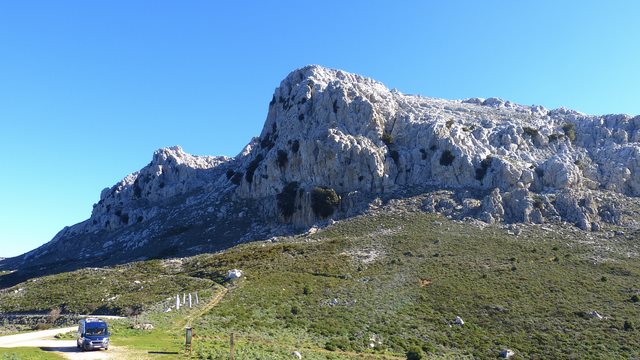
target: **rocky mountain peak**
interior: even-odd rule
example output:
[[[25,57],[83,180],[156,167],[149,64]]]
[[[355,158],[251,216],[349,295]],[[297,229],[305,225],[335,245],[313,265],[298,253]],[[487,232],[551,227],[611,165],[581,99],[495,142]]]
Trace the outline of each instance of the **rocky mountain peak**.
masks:
[[[438,212],[457,220],[478,219],[488,223],[541,223],[570,222],[585,230],[597,231],[609,225],[638,227],[637,221],[626,208],[640,197],[640,116],[616,115],[594,116],[563,108],[550,110],[538,105],[520,105],[499,98],[454,100],[435,99],[387,89],[381,82],[342,71],[311,65],[292,71],[275,89],[261,133],[234,158],[188,155],[178,146],[156,150],[150,164],[102,192],[89,220],[62,230],[52,242],[21,257],[5,260],[0,267],[27,266],[78,258],[84,261],[124,261],[136,258],[162,257],[216,250],[237,243],[297,231],[326,220],[361,214],[385,201],[411,199],[413,210]],[[101,240],[99,249],[92,248],[97,238]],[[69,252],[79,248],[80,254]]]

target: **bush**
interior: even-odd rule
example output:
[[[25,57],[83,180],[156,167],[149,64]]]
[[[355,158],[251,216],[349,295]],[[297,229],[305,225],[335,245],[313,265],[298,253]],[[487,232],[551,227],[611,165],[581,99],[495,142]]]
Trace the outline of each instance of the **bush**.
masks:
[[[288,155],[286,151],[279,149],[277,152],[277,156],[276,160],[277,164],[281,169],[285,167],[287,165],[288,161]]]
[[[630,300],[632,301],[630,302],[636,303],[640,302],[640,297],[636,294],[632,296]]]
[[[406,359],[409,360],[418,360],[422,359],[426,356],[425,355],[421,348],[417,346],[413,346],[409,348],[409,349],[406,353]]]
[[[535,209],[542,210],[544,209],[544,203],[542,199],[537,197],[534,200],[533,206]]]
[[[564,137],[564,135],[560,134],[552,134],[548,136],[548,138],[549,142],[553,142],[558,140],[562,140]]]
[[[626,319],[623,325],[623,329],[626,331],[632,331],[634,330],[634,326],[632,322]]]
[[[313,289],[309,285],[305,285],[303,289],[303,294],[305,295],[309,295],[313,293]]]
[[[447,166],[451,165],[455,158],[455,155],[449,150],[445,150],[442,154],[440,160],[440,165],[445,166]]]
[[[60,318],[61,314],[61,309],[58,307],[54,307],[56,308],[51,309],[49,313],[49,319],[48,319],[50,324],[55,324],[58,319]]]
[[[385,145],[390,146],[392,143],[393,145],[394,140],[391,134],[385,132],[384,134],[383,132],[381,139],[385,144]]]
[[[315,187],[311,193],[311,203],[312,209],[315,215],[321,218],[326,218],[332,215],[339,204],[340,198],[337,194],[332,188],[324,187]]]
[[[576,125],[573,123],[565,123],[562,127],[563,130],[565,134],[569,139],[572,142],[574,142],[576,138]]]
[[[291,145],[291,149],[293,153],[297,153],[299,149],[299,142],[298,140],[294,140]]]
[[[299,182],[289,182],[283,189],[281,193],[277,195],[277,205],[280,212],[285,219],[289,218],[294,214],[295,210],[295,199],[299,186]]]
[[[252,183],[254,174],[255,171],[261,162],[264,158],[262,154],[258,154],[250,163],[247,168],[247,171],[245,175],[245,178],[248,183]]]
[[[230,180],[233,184],[238,185],[240,184],[243,174],[242,172],[238,172],[234,173]]]
[[[480,168],[476,168],[476,179],[480,181],[483,180],[486,174],[488,169],[490,166],[492,161],[492,157],[491,156],[487,156],[486,158],[481,161]]]
[[[446,123],[446,127],[450,129],[454,123],[454,120],[448,120]]]
[[[399,152],[396,150],[392,150],[389,152],[390,156],[396,164],[397,165],[399,161]]]

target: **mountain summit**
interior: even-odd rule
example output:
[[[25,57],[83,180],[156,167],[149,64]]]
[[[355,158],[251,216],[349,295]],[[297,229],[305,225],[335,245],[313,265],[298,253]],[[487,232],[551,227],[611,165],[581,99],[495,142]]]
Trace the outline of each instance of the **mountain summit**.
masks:
[[[636,227],[630,208],[640,193],[640,116],[617,115],[591,116],[563,108],[552,110],[539,106],[525,106],[494,98],[485,99],[445,100],[405,94],[387,88],[380,82],[342,71],[311,65],[291,72],[274,92],[263,129],[235,158],[187,155],[179,146],[156,151],[150,164],[102,192],[89,220],[63,229],[50,242],[23,255],[1,261],[0,268],[20,270],[4,278],[22,279],[46,271],[59,271],[86,266],[99,266],[142,259],[178,256],[223,249],[234,244],[304,230],[319,222],[361,214],[393,199],[415,210],[440,212],[455,219],[478,219],[488,223],[541,223],[569,222],[586,231],[597,231],[609,224]]]

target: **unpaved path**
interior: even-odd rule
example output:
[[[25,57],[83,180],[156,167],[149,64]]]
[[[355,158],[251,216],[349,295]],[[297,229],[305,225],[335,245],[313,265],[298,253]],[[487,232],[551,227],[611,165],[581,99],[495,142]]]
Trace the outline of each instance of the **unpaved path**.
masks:
[[[65,333],[71,332],[77,329],[77,327],[65,327],[67,328],[62,328],[46,330],[0,337],[0,347],[10,348],[13,347],[40,347],[39,343],[48,344],[58,340],[44,340],[53,338],[55,335]]]
[[[76,345],[76,340],[56,340],[52,338],[56,335],[75,331],[77,327],[62,328],[39,331],[0,337],[0,348],[27,347],[37,347],[47,351],[51,351],[58,352],[68,359],[75,360],[91,360],[114,359],[124,358],[124,351],[117,347],[110,346],[108,351],[101,350],[82,352]]]

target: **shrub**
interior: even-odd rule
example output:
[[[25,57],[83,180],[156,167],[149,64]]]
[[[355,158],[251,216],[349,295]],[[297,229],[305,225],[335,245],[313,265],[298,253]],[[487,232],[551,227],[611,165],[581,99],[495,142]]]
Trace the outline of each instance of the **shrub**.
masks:
[[[303,289],[303,294],[305,295],[309,295],[313,293],[313,289],[309,285],[305,285]]]
[[[548,136],[548,138],[549,142],[553,142],[558,140],[562,140],[564,137],[564,135],[560,134],[552,134]]]
[[[332,188],[324,187],[315,187],[311,193],[311,203],[312,209],[315,215],[321,218],[326,218],[332,215],[339,204],[340,198],[337,194]]]
[[[476,168],[476,176],[475,176],[477,180],[483,180],[486,174],[488,169],[490,166],[492,161],[492,157],[491,156],[487,156],[486,158],[481,161],[480,168]]]
[[[626,319],[623,325],[623,329],[626,331],[633,331],[635,327],[634,326],[632,322]]]
[[[277,152],[277,156],[276,160],[277,164],[281,169],[285,167],[287,165],[288,159],[288,155],[286,151],[279,149]]]
[[[294,316],[299,314],[300,312],[300,308],[297,306],[295,305],[291,307],[290,311],[293,316],[294,314]]]
[[[275,140],[277,139],[277,135],[275,134],[274,133],[273,137],[271,133],[267,133],[264,139],[261,139],[260,146],[261,148],[265,148],[270,149],[275,145]]]
[[[631,302],[636,303],[640,302],[640,297],[636,294],[635,294],[630,298]]]
[[[562,127],[563,130],[565,134],[569,139],[572,142],[574,142],[576,138],[576,125],[573,123],[565,123]]]
[[[533,205],[535,209],[542,210],[544,207],[544,203],[541,198],[536,197],[534,200],[534,201]]]
[[[242,172],[236,172],[231,178],[230,180],[233,184],[238,185],[240,184],[243,174]]]
[[[298,182],[289,182],[283,189],[281,193],[277,195],[277,205],[280,212],[284,218],[288,219],[294,214],[295,210],[295,199],[297,191],[299,187]]]
[[[394,141],[393,136],[390,134],[385,132],[384,134],[383,132],[381,139],[385,144],[385,145],[390,146]]]
[[[293,153],[297,153],[299,149],[299,142],[298,140],[294,140],[291,145],[291,149]]]
[[[409,348],[409,349],[406,353],[406,359],[409,360],[418,360],[422,359],[426,356],[425,355],[423,351],[420,347],[416,346],[413,346]]]
[[[451,165],[455,158],[455,155],[449,150],[445,150],[442,154],[440,160],[440,165],[447,166]]]
[[[446,122],[446,127],[450,129],[454,123],[454,120],[451,119]]]
[[[399,160],[399,152],[396,150],[391,150],[389,153],[391,158],[393,159],[396,164],[398,164]]]
[[[61,314],[61,309],[58,307],[54,307],[56,308],[51,309],[49,313],[49,319],[48,319],[50,324],[55,324],[56,321],[60,318]]]
[[[260,163],[264,158],[262,154],[258,154],[250,163],[247,168],[246,175],[245,173],[245,178],[248,183],[252,183],[255,170],[256,170]]]
[[[523,127],[523,133],[533,138],[533,137],[537,137],[539,133],[538,129],[533,128],[529,127]]]

